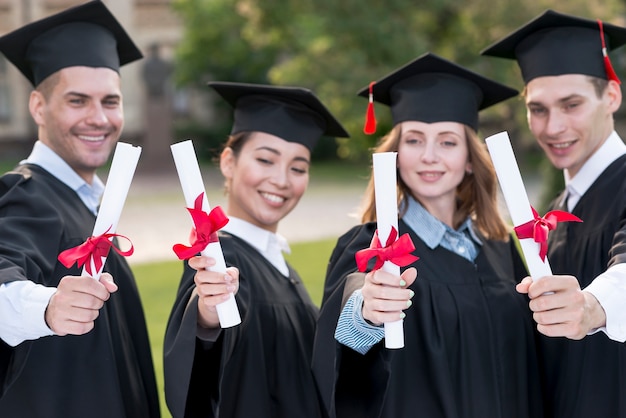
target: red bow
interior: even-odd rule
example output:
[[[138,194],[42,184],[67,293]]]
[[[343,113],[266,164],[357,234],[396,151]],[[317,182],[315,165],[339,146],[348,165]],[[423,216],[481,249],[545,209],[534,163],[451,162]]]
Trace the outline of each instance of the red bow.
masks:
[[[91,268],[92,262],[98,273],[102,266],[102,257],[106,258],[111,247],[119,254],[123,256],[129,256],[133,254],[134,250],[132,243],[129,251],[123,251],[115,246],[112,240],[115,237],[120,237],[130,241],[126,236],[107,232],[112,228],[110,227],[102,235],[89,237],[86,241],[78,246],[65,250],[58,255],[58,259],[66,268],[70,268],[75,262],[79,268],[84,265],[87,273],[93,277],[94,275]]]
[[[218,242],[217,231],[225,226],[229,220],[221,208],[217,206],[211,210],[209,214],[202,210],[202,202],[204,193],[201,193],[196,199],[194,203],[194,208],[187,208],[192,217],[195,228],[192,229],[190,237],[191,246],[189,247],[182,244],[174,244],[173,250],[180,260],[185,260],[190,258],[202,251],[212,242]]]
[[[372,258],[376,257],[376,262],[373,271],[382,267],[385,261],[389,261],[398,266],[406,266],[416,261],[420,258],[409,253],[416,249],[409,235],[405,234],[396,240],[398,233],[396,229],[392,227],[392,229],[387,240],[385,247],[382,247],[378,235],[378,229],[375,232],[369,248],[358,251],[355,255],[357,265],[359,271],[364,272],[367,268],[368,261]]]
[[[516,227],[514,229],[518,238],[522,239],[527,238],[533,238],[535,242],[540,243],[540,256],[542,261],[544,261],[547,254],[548,248],[547,240],[549,231],[555,229],[558,222],[567,222],[569,221],[582,222],[582,220],[574,215],[568,212],[558,210],[550,211],[543,217],[539,216],[535,209],[531,207],[534,217],[534,219]]]

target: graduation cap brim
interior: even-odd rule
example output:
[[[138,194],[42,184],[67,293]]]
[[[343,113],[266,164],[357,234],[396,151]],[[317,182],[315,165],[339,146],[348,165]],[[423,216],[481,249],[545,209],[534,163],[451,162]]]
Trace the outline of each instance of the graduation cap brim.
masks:
[[[348,133],[320,100],[308,89],[297,87],[288,87],[229,82],[216,82],[207,83],[235,110],[235,118],[232,133],[244,131],[260,131],[272,134],[292,142],[299,142],[311,149],[316,141],[323,135],[331,137],[349,137]]]
[[[418,120],[427,122],[446,121],[454,121],[464,123],[477,129],[477,112],[519,94],[517,90],[487,78],[432,53],[426,53],[375,82],[372,88],[373,100],[391,107],[395,123],[408,120]],[[405,103],[394,103],[394,91],[400,89],[405,90],[413,98]],[[362,97],[369,98],[369,86],[360,90],[357,94]]]
[[[107,58],[102,62],[102,66],[109,67],[118,72],[120,66],[142,58],[142,54],[121,25],[101,1],[95,0],[63,11],[56,14],[26,25],[0,38],[0,50],[24,75],[33,85],[37,85],[47,76],[63,68],[75,65],[97,66],[101,59],[91,57],[90,54],[97,54],[97,51],[72,51],[70,47],[64,49],[62,45],[51,45],[60,52],[61,56],[46,57],[52,62],[41,64],[47,67],[39,71],[33,70],[33,64],[28,55],[29,47],[33,41],[50,30],[72,23],[91,23],[105,29],[113,35],[116,43],[117,56],[114,60]]]
[[[481,51],[481,55],[517,60],[522,70],[523,76],[526,82],[536,77],[546,75],[576,74],[578,73],[607,78],[602,56],[602,43],[598,21],[560,13],[553,10],[546,11],[503,38],[495,42]],[[626,29],[609,23],[602,22],[607,50],[614,49],[626,44]]]

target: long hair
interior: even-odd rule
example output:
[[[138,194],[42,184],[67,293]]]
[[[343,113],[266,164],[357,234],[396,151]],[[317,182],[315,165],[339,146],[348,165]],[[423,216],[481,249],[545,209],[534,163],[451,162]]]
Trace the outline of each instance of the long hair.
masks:
[[[476,132],[468,126],[464,126],[465,136],[467,142],[469,159],[472,164],[473,173],[467,173],[457,188],[457,206],[453,218],[453,228],[458,228],[467,218],[471,217],[477,230],[486,238],[506,241],[509,237],[509,229],[500,214],[497,195],[497,181],[496,174],[485,144],[481,142]],[[376,214],[373,172],[367,186],[362,204],[361,217],[361,222],[371,222],[376,220]],[[397,124],[388,134],[383,137],[373,152],[397,152],[399,147],[401,132],[401,125]],[[407,209],[408,197],[412,195],[410,190],[402,178],[398,175],[397,199],[400,218],[405,214]]]

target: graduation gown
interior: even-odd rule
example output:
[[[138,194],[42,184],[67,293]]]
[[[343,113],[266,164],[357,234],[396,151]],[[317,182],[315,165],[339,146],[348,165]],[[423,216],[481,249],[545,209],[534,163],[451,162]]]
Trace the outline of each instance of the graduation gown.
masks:
[[[370,223],[355,227],[340,238],[329,262],[324,295],[314,348],[313,369],[325,404],[331,417],[382,417],[407,418],[421,416],[432,418],[508,418],[521,417],[536,418],[542,416],[541,396],[534,326],[525,296],[515,292],[515,282],[525,276],[524,267],[512,243],[485,240],[475,261],[471,262],[439,246],[432,251],[401,219],[399,223],[399,233],[409,232],[416,247],[418,277],[410,287],[415,293],[412,306],[406,310],[404,322],[405,347],[397,350],[384,349],[384,340],[362,355],[336,342],[334,334],[343,299],[347,276],[356,271],[354,253],[369,246],[376,224]]]
[[[124,258],[111,251],[104,270],[110,273],[119,287],[101,309],[93,330],[82,336],[49,336],[23,342],[13,348],[0,341],[0,417],[60,418],[160,417],[157,390],[145,320],[134,278]],[[0,284],[18,280],[29,280],[47,286],[57,286],[62,276],[82,274],[76,264],[69,270],[56,260],[61,251],[81,244],[92,234],[95,217],[81,201],[74,191],[37,165],[19,166],[16,172],[5,174],[0,181]]]
[[[541,337],[541,343],[546,354],[545,361],[546,401],[551,416],[561,418],[592,417],[626,417],[626,345],[610,340],[602,331],[577,341],[561,338]],[[626,154],[613,162],[599,177],[579,200],[571,213],[582,219],[583,223],[559,223],[555,231],[550,232],[548,246],[548,257],[554,274],[573,275],[578,278],[581,288],[585,287],[595,278],[613,264],[626,262]],[[554,202],[560,202],[564,196],[560,196]]]
[[[240,325],[218,331],[219,338],[197,338],[197,296],[192,298],[194,270],[186,264],[174,306],[167,326],[164,348],[165,393],[168,406],[174,417],[275,418],[316,418],[321,416],[321,408],[310,366],[312,348],[318,309],[311,300],[299,276],[290,266],[290,277],[285,277],[254,248],[238,237],[220,231],[220,240],[226,263],[239,269],[239,288],[236,297],[242,320]]]

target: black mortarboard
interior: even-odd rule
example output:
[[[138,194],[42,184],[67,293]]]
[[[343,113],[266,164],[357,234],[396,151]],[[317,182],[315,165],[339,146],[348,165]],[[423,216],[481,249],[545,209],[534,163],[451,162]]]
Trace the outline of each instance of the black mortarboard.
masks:
[[[279,137],[285,140],[302,144],[311,150],[322,135],[337,137],[348,137],[349,135],[342,126],[314,94],[308,89],[296,87],[280,87],[268,85],[227,82],[209,82],[208,84],[227,102],[234,108],[234,121],[231,134],[246,131],[258,131],[268,133]]]
[[[411,120],[429,123],[449,121],[462,123],[478,130],[478,114],[480,110],[517,95],[518,91],[489,79],[431,53],[426,53],[409,63],[358,92],[359,96],[368,97],[371,89],[373,101],[390,106],[394,125],[400,122]]]
[[[36,86],[47,77],[61,69],[73,66],[106,67],[119,72],[120,66],[142,58],[142,54],[116,19],[100,0],[94,0],[26,25],[0,38],[0,51]]]
[[[563,14],[548,9],[542,14],[482,51],[482,55],[492,56],[517,60],[525,83],[537,77],[570,74],[581,74],[619,81],[615,75],[606,54],[605,45],[607,50],[614,49],[626,43],[626,28],[621,27],[595,20],[590,20]]]

